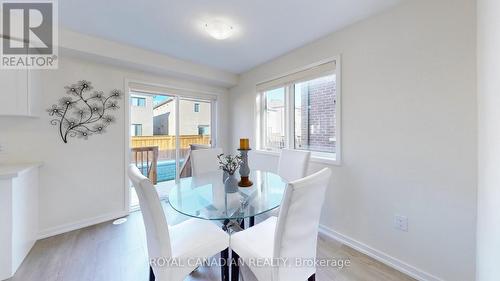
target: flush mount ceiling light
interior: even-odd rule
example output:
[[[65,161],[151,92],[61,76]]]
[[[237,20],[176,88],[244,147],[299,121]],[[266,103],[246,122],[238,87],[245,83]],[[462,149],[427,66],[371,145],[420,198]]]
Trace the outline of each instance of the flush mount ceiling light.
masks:
[[[234,27],[226,22],[216,19],[218,20],[213,20],[204,24],[204,27],[208,34],[214,38],[218,40],[222,40],[226,39],[232,35],[234,30]]]

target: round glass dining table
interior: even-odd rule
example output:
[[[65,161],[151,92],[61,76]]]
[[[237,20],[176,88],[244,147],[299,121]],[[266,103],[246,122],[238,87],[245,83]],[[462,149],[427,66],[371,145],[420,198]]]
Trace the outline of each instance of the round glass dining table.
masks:
[[[239,187],[238,192],[230,193],[226,192],[223,180],[223,175],[222,171],[210,172],[186,178],[181,178],[179,183],[170,191],[169,198],[169,202],[172,208],[181,213],[188,216],[208,220],[238,220],[253,217],[279,207],[286,187],[286,182],[279,176],[271,172],[256,170],[252,170],[250,174],[250,179],[254,184],[249,187]]]

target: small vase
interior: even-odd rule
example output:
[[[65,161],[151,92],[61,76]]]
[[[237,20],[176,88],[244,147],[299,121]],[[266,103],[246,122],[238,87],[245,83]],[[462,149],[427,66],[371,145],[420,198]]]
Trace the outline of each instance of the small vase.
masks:
[[[229,173],[227,171],[223,171],[223,178],[222,183],[226,183],[225,182],[229,176]]]
[[[226,193],[233,193],[238,192],[238,181],[235,175],[233,174],[228,174],[228,176],[224,183],[224,185]]]

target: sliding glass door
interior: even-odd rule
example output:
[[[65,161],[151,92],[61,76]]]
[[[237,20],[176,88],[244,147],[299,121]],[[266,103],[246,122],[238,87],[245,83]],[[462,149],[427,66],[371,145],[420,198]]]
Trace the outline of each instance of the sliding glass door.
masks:
[[[204,99],[188,97],[174,92],[162,93],[151,93],[137,90],[130,92],[130,119],[130,159],[155,185],[161,197],[166,197],[174,184],[182,177],[190,176],[190,171],[189,155],[191,150],[211,147],[213,143],[213,113],[215,99]],[[130,204],[132,209],[137,207],[137,199],[135,189],[131,188]]]
[[[211,146],[212,142],[211,127],[212,122],[211,117],[212,109],[211,102],[206,100],[182,98],[179,101],[179,149],[180,157],[180,177],[187,177],[191,175],[190,170],[189,155],[192,150],[203,149]]]

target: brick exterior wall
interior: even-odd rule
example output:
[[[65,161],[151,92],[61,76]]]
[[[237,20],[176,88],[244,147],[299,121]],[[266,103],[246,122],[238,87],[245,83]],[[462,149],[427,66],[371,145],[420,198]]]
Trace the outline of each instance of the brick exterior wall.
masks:
[[[335,80],[329,79],[317,79],[300,85],[301,89],[301,100],[300,111],[301,115],[300,126],[301,135],[296,141],[298,142],[297,146],[301,145],[303,147],[313,151],[335,152],[336,144],[334,140],[335,136],[336,117],[335,113],[336,93],[336,84]]]

